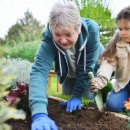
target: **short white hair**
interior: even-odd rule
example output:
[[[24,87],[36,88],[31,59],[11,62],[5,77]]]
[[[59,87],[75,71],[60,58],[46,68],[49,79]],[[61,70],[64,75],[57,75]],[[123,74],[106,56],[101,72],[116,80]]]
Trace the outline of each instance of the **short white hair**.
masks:
[[[49,26],[51,31],[52,29],[52,32],[55,28],[60,27],[58,28],[66,26],[71,27],[73,27],[74,28],[76,32],[80,33],[81,27],[80,14],[79,10],[77,6],[74,2],[69,2],[65,3],[60,2],[56,3],[55,3],[51,10],[49,20]]]

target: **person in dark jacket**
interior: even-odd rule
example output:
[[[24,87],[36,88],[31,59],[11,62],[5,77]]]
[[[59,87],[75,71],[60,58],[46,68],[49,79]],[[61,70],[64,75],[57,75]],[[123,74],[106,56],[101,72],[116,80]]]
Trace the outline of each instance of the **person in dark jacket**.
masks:
[[[98,24],[94,21],[90,19],[85,18],[81,18],[79,11],[75,3],[71,2],[65,3],[59,3],[55,3],[50,13],[50,17],[48,26],[46,28],[43,33],[43,39],[39,48],[36,55],[34,63],[31,70],[30,76],[29,99],[29,104],[31,109],[32,115],[32,130],[57,130],[57,127],[54,121],[48,117],[47,110],[47,100],[46,93],[48,80],[48,76],[54,62],[54,68],[57,75],[59,81],[62,85],[62,90],[63,94],[68,95],[73,95],[67,102],[63,102],[61,105],[66,105],[66,111],[71,112],[77,109],[81,109],[81,103],[82,95],[85,94],[90,100],[93,96],[89,90],[88,81],[89,81],[88,74],[89,70],[94,72],[97,66],[97,62],[103,50],[103,46],[100,42],[99,35],[99,28]]]

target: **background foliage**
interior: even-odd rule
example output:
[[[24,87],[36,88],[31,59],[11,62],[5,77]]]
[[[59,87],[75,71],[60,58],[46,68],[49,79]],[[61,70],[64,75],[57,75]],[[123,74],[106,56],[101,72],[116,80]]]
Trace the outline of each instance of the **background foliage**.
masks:
[[[35,40],[35,41],[23,43],[19,44],[21,43],[14,45],[16,46],[4,46],[5,49],[6,47],[6,51],[4,52],[4,56],[8,58],[18,58],[25,59],[31,62],[35,61],[34,60],[35,55],[37,50],[39,46],[40,41],[39,40]]]
[[[26,13],[25,11],[24,17],[20,19],[9,29],[8,34],[4,37],[6,38],[0,38],[0,56],[3,56],[9,58],[18,58],[25,59],[32,62],[34,61],[35,54],[40,42],[42,38],[42,30],[43,30],[45,26],[43,25],[34,18],[31,12],[27,11]],[[99,25],[100,29],[101,43],[105,45],[111,37],[113,34],[116,27],[115,23],[115,19],[111,18],[112,13],[110,9],[109,8],[109,0],[72,0],[75,1],[79,8],[81,16],[85,18],[90,18],[96,21]],[[9,104],[4,102],[3,100],[3,96],[5,96],[9,93],[5,90],[8,88],[5,84],[2,88],[1,85],[3,80],[6,83],[10,82],[11,78],[7,78],[7,74],[5,78],[5,75],[1,72],[5,69],[1,67],[6,67],[6,65],[0,64],[0,77],[1,77],[0,84],[0,94],[1,92],[0,99],[0,120],[1,118],[0,127],[1,128],[6,127],[5,123],[4,125],[4,121],[5,121],[13,116],[14,117],[18,117],[14,115],[17,110],[11,108],[10,110]],[[30,70],[29,69],[29,68],[25,62],[24,61],[24,66],[22,60],[18,60],[18,63],[13,63],[18,66],[19,74],[20,75],[17,80],[18,81],[23,81],[28,79],[27,71],[26,69]],[[56,91],[52,90],[52,92],[48,91],[49,94],[57,96],[57,95]],[[24,113],[22,113],[22,117],[24,120],[25,116]],[[21,109],[21,104],[28,104],[24,102],[19,105]],[[62,98],[65,98],[64,96],[60,93]],[[10,129],[7,125],[6,130]],[[58,84],[54,80],[53,83]],[[6,112],[7,116],[4,116]],[[66,98],[67,100],[69,97]],[[26,101],[25,98],[24,101]],[[85,102],[85,101],[86,100],[82,101]]]
[[[5,100],[5,96],[7,96],[9,92],[6,90],[11,86],[12,80],[16,79],[15,78],[14,71],[15,71],[14,66],[10,66],[9,68],[8,64],[10,64],[5,60],[7,59],[0,59],[1,60],[0,65],[0,78],[1,76],[0,81],[0,130],[11,130],[11,128],[8,124],[4,123],[8,120],[13,118],[14,119],[25,119],[25,114],[22,110],[18,110],[14,108],[16,107],[12,107],[8,104],[10,103]],[[1,56],[2,54],[0,50],[0,52]],[[1,50],[1,47],[0,49]]]
[[[100,33],[101,43],[104,44],[108,43],[109,40],[113,34],[116,27],[115,21],[116,20],[112,18],[112,12],[109,7],[110,5],[110,0],[72,0],[70,1],[75,1],[79,8],[81,16],[85,18],[89,18],[95,20],[98,24],[100,28]]]
[[[0,43],[3,44],[11,45],[13,46],[20,43],[23,44],[25,42],[29,42],[39,39],[41,39],[41,35],[42,37],[41,33],[44,27],[45,26],[39,23],[41,22],[36,21],[38,20],[34,18],[31,12],[28,11],[24,13],[24,17],[20,19],[18,19],[18,21],[12,26],[11,27],[9,30],[7,35],[6,36],[4,40],[2,39],[0,39]]]
[[[42,30],[43,30],[45,26],[43,25],[34,18],[31,12],[27,11],[26,11],[23,18],[19,19],[9,30],[7,35],[6,35],[5,39],[0,38],[0,45],[7,50],[5,54],[4,52],[4,56],[12,58],[19,58],[26,59],[32,62],[34,61],[34,57],[37,49],[42,38]],[[94,20],[99,24],[100,30],[100,36],[101,42],[103,45],[107,44],[109,40],[113,34],[115,29],[116,29],[115,19],[111,18],[112,12],[109,8],[109,0],[67,0],[70,1],[75,1],[79,8],[81,16],[85,18],[90,18]]]

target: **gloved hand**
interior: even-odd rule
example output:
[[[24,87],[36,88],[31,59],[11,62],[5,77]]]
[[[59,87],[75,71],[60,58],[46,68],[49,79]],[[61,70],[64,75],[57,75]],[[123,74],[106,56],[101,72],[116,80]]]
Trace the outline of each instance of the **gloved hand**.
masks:
[[[97,92],[106,86],[107,82],[107,79],[101,76],[96,78],[91,79],[89,83],[91,87],[92,92]]]
[[[58,103],[62,106],[66,106],[66,112],[72,112],[72,111],[77,109],[81,109],[81,99],[79,98],[75,98],[73,97],[68,100],[69,101]]]
[[[47,114],[43,113],[39,113],[32,116],[32,123],[31,130],[58,130],[58,129],[54,121],[49,118]]]

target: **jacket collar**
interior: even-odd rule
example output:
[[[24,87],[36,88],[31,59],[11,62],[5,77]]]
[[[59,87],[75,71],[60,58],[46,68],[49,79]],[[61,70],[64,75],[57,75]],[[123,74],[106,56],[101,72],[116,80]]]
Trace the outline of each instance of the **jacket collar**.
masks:
[[[127,43],[123,41],[121,41],[117,43],[116,46],[117,47],[122,48],[126,48],[130,54],[130,44]]]

